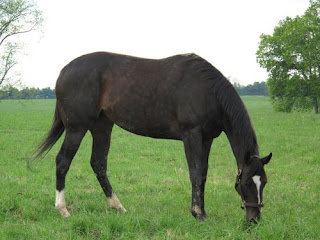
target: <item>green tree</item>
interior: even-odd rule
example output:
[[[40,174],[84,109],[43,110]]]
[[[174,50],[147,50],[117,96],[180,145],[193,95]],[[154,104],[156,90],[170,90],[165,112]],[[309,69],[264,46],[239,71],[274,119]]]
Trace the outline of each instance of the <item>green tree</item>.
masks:
[[[303,15],[292,18],[288,17],[280,22],[278,26],[274,29],[273,35],[262,34],[260,37],[260,43],[256,54],[258,63],[269,72],[267,84],[272,102],[276,110],[281,111],[289,112],[294,109],[307,110],[313,107],[316,113],[319,113],[320,81],[320,5],[319,1],[310,1],[310,5]]]
[[[35,2],[31,0],[0,0],[0,86],[5,83],[10,84],[13,80],[9,73],[14,67],[17,64],[16,55],[22,48],[21,42],[17,36],[23,34],[30,32],[37,29],[41,26],[42,20],[42,15],[40,11],[39,11]]]

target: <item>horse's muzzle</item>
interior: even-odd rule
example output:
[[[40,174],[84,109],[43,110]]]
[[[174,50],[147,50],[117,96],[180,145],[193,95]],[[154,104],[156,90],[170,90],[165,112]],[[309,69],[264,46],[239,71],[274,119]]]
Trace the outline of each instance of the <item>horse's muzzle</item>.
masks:
[[[255,207],[247,207],[246,210],[246,218],[247,222],[252,223],[253,223],[257,224],[261,217],[260,213],[260,209]]]

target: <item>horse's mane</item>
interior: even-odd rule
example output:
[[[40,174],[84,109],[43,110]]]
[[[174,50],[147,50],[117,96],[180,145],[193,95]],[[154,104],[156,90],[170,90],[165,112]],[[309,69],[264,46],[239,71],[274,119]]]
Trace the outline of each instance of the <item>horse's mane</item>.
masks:
[[[248,113],[246,108],[238,94],[230,82],[225,78],[221,72],[214,67],[208,62],[202,58],[194,54],[190,54],[188,62],[189,62],[191,67],[200,74],[201,78],[205,80],[209,80],[211,84],[211,89],[214,93],[220,103],[222,108],[228,117],[231,124],[232,128],[235,133],[240,135],[246,142],[244,146],[243,153],[244,154],[249,151],[251,155],[252,154],[258,154],[258,147],[256,135],[254,130]]]

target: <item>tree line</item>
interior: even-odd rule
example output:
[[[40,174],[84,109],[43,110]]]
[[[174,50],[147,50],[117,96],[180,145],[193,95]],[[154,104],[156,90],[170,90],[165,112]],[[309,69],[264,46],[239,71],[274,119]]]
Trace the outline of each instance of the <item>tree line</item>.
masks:
[[[16,88],[11,86],[10,88],[0,90],[0,99],[55,99],[55,90],[48,87],[46,88],[41,89],[37,88],[29,88],[27,87],[20,90]]]
[[[247,95],[266,96],[268,96],[268,89],[266,83],[267,82],[255,82],[246,86],[240,85],[239,83],[235,82],[233,85],[238,93],[238,94],[242,96]]]
[[[55,93],[55,89],[52,89],[48,87],[46,88],[41,89],[32,87],[32,88],[27,87],[20,90],[16,87],[10,86],[9,88],[0,90],[0,99],[54,99],[56,98]],[[238,83],[233,83],[233,85],[240,96],[241,95],[253,95],[268,96],[268,94],[267,87],[265,82],[255,82],[255,83],[245,86],[243,86]]]

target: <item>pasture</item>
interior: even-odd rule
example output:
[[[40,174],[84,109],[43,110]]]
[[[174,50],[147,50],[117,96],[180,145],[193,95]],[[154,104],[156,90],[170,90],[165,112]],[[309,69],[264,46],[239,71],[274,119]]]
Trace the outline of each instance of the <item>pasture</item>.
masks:
[[[320,149],[320,117],[312,113],[275,113],[266,97],[243,97],[255,128],[260,148],[260,155],[264,156],[272,152],[274,157],[265,168],[268,178],[268,183],[264,191],[264,200],[265,206],[262,211],[262,218],[258,225],[247,225],[245,221],[245,212],[240,209],[240,197],[233,188],[237,171],[236,163],[226,136],[223,134],[213,142],[210,158],[205,200],[208,217],[204,222],[198,223],[190,213],[191,186],[182,142],[170,140],[158,140],[134,135],[114,126],[108,164],[109,178],[117,195],[127,210],[127,214],[121,214],[107,207],[107,202],[98,182],[90,166],[91,144],[92,140],[89,132],[85,137],[68,173],[66,181],[66,200],[70,210],[71,217],[64,220],[54,208],[55,188],[55,157],[60,147],[62,138],[42,160],[30,161],[33,151],[51,126],[55,104],[55,100],[0,101],[0,239],[269,239],[320,239]]]

